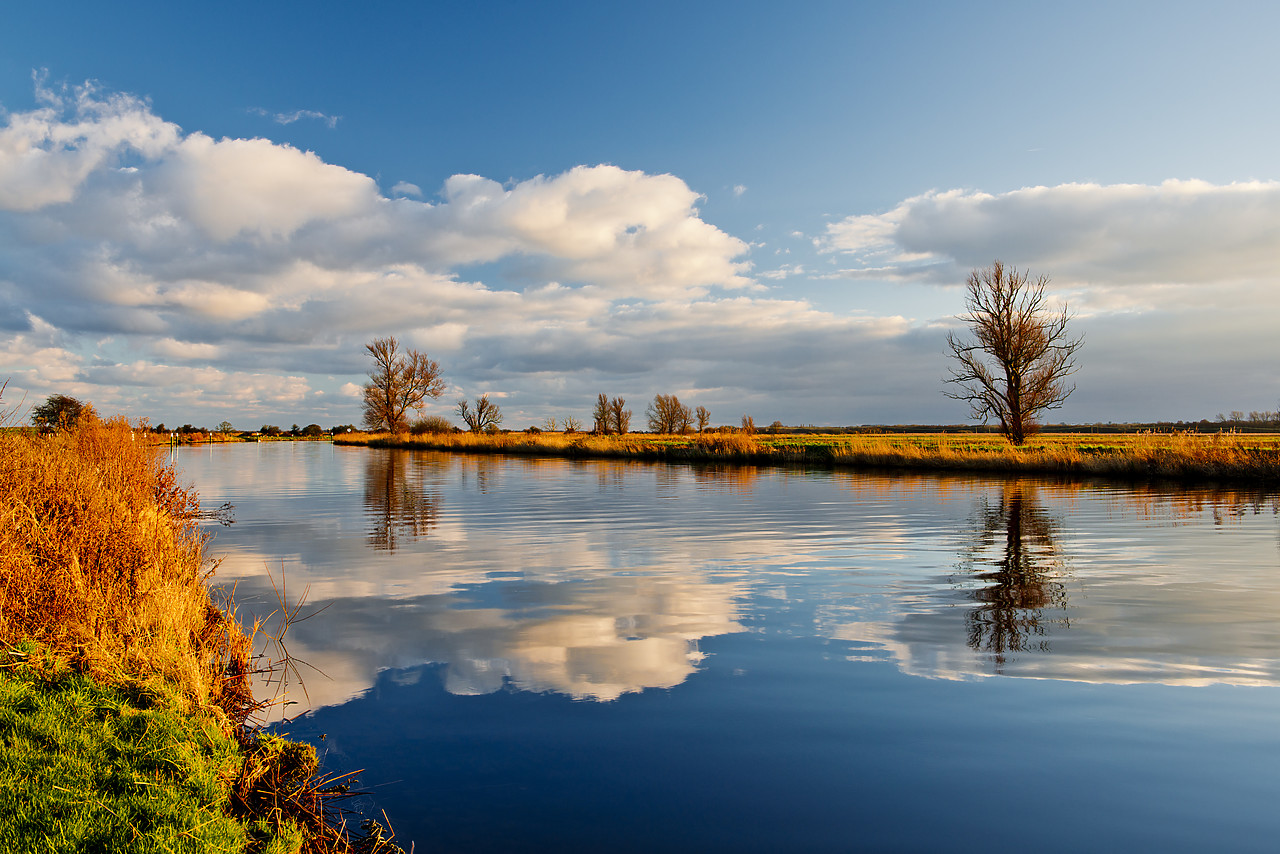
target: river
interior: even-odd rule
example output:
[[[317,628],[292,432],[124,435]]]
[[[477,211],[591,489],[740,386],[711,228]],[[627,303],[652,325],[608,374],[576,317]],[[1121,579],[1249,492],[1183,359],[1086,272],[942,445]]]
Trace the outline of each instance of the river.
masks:
[[[315,616],[293,624],[284,639],[304,678],[287,687],[284,732],[317,745],[330,770],[361,770],[362,808],[389,816],[403,848],[434,852],[601,851],[629,852],[1106,850],[1273,851],[1280,830],[1280,500],[1275,493],[1112,483],[473,456],[281,442],[181,448],[173,458],[208,507],[230,501],[234,525],[209,527],[218,585],[233,586],[241,616],[266,615],[283,598]]]

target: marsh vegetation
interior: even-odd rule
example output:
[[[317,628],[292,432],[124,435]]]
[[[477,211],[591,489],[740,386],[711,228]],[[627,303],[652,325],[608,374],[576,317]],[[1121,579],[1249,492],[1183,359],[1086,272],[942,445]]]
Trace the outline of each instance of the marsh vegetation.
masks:
[[[629,458],[675,461],[827,466],[855,468],[892,468],[1047,473],[1091,476],[1272,481],[1280,477],[1280,436],[1230,433],[1042,434],[1017,447],[990,433],[798,434],[736,431],[693,434],[638,434],[530,433],[347,434],[334,439],[337,444],[411,448],[482,453]]]

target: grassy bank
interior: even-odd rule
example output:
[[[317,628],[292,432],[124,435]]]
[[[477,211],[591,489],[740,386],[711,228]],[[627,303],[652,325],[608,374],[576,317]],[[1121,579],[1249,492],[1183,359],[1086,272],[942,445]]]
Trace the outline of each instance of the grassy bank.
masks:
[[[903,468],[933,470],[1045,473],[1107,477],[1280,482],[1280,436],[1182,432],[1127,434],[1052,434],[1036,437],[1018,449],[993,434],[781,435],[717,433],[689,436],[564,434],[560,433],[438,434],[419,435],[349,434],[334,438],[335,444],[414,448],[463,452],[627,458],[681,462],[723,462],[762,465],[818,465],[857,468]]]
[[[104,422],[89,414],[70,430],[47,436],[21,431],[0,432],[0,836],[16,850],[188,851],[351,851],[347,835],[328,824],[312,779],[316,766],[314,749],[263,737],[247,723],[255,707],[248,679],[252,644],[235,619],[210,599],[205,538],[198,526],[198,498],[179,483],[175,472],[122,418]]]

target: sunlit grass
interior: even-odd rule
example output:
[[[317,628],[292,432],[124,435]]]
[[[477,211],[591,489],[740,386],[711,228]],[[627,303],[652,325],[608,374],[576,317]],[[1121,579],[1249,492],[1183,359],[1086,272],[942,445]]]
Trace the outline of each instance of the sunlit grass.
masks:
[[[489,453],[652,459],[679,461],[738,461],[759,464],[808,464],[871,468],[879,467],[1010,472],[1030,472],[1127,477],[1273,480],[1280,476],[1280,436],[1179,432],[1123,434],[1043,434],[1017,448],[989,433],[855,434],[776,434],[712,433],[685,436],[525,433],[408,435],[356,434],[336,438],[335,443]]]
[[[228,815],[229,782],[240,765],[238,747],[211,714],[189,714],[173,695],[159,695],[99,684],[57,662],[32,643],[0,656],[0,838],[11,851],[194,852],[244,850],[248,840],[245,828]]]

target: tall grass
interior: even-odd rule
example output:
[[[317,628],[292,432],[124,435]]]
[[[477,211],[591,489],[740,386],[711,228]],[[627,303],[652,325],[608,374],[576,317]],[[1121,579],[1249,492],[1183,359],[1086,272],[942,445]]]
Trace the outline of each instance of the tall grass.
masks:
[[[235,718],[251,701],[243,675],[248,666],[249,642],[235,622],[210,599],[204,553],[205,537],[197,526],[198,498],[180,485],[175,472],[122,417],[103,421],[88,412],[72,429],[48,435],[13,432],[0,433],[0,644],[33,639],[102,682],[149,678],[173,685],[195,704],[219,707]]]

